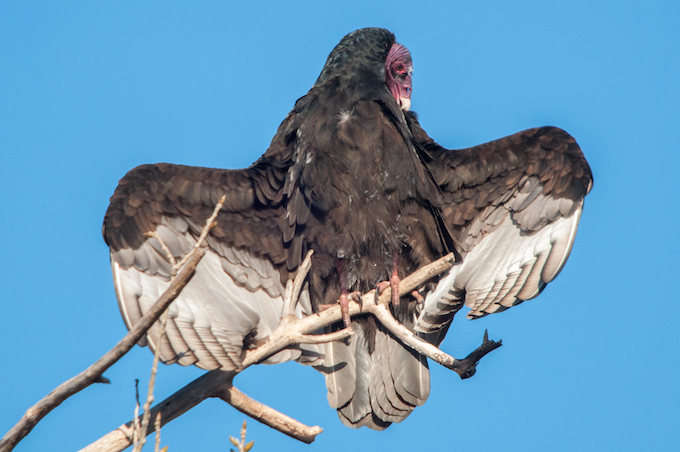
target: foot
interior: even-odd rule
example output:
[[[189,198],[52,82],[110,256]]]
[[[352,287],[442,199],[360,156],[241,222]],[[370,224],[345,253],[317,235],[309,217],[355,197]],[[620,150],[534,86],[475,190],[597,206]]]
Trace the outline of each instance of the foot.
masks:
[[[400,279],[398,276],[396,267],[389,281],[382,281],[376,285],[376,291],[378,295],[382,294],[387,287],[391,287],[391,300],[393,305],[398,306],[399,304],[399,287]]]

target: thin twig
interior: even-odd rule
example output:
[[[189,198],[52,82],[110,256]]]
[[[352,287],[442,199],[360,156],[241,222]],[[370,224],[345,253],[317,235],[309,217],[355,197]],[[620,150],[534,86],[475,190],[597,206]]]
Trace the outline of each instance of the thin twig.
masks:
[[[380,304],[366,306],[366,311],[374,315],[386,329],[387,329],[406,346],[448,368],[454,370],[464,365],[461,361],[443,352],[437,347],[427,342],[415,335],[403,325],[397,321],[389,310],[386,305]]]
[[[159,360],[160,360],[160,353],[161,343],[167,322],[168,310],[166,309],[161,318],[161,323],[158,335],[158,341],[154,352],[154,356],[149,383],[147,397],[143,408],[144,412],[140,431],[146,431],[148,428],[151,404],[153,403],[154,399],[154,395],[153,395]],[[141,435],[139,442],[135,444],[133,452],[140,452],[142,449],[146,441],[146,435]]]
[[[314,250],[310,249],[306,255],[305,258],[299,268],[295,279],[294,280],[293,289],[291,295],[291,307],[292,309],[290,313],[293,314],[297,302],[302,288],[308,274],[311,268],[311,260]]]
[[[310,249],[307,254],[302,263],[298,269],[296,276],[294,280],[288,280],[284,296],[284,302],[281,316],[283,320],[289,316],[294,316],[295,308],[299,299],[300,292],[308,274],[311,268],[311,257],[314,251]]]
[[[155,428],[155,443],[154,452],[159,452],[160,448],[161,440],[161,420],[162,416],[160,412],[159,411],[156,415],[154,426]]]
[[[201,246],[211,229],[215,227],[216,225],[215,219],[222,208],[224,203],[226,199],[226,193],[220,199],[216,205],[210,217],[206,221],[205,225],[202,229],[201,233],[193,247],[193,250],[197,250]],[[182,266],[192,253],[190,252],[181,259],[176,265],[178,268]]]
[[[235,438],[236,437],[228,436],[233,445],[237,447],[238,451],[234,451],[233,449],[230,449],[231,452],[247,452],[253,447],[254,441],[247,443],[245,442],[246,438],[247,424],[246,420],[244,420],[241,430],[240,435],[240,440]]]
[[[139,401],[139,379],[135,379],[135,406],[134,411],[133,440],[133,444],[137,444],[141,435],[141,428],[138,417],[139,415],[140,404]]]
[[[166,244],[165,244],[157,230],[153,230],[155,231],[145,233],[146,237],[155,238],[159,242],[168,259],[171,264],[173,273],[172,276],[176,273],[177,264],[176,260]]]

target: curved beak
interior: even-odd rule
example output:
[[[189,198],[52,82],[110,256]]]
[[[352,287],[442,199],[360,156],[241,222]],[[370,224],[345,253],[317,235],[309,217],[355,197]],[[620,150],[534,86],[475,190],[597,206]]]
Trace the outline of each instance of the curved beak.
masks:
[[[411,101],[409,97],[400,96],[399,100],[399,104],[400,106],[403,111],[409,111],[411,105]]]
[[[409,111],[411,105],[412,83],[412,79],[409,73],[399,85],[399,94],[398,101],[400,106],[403,111]]]

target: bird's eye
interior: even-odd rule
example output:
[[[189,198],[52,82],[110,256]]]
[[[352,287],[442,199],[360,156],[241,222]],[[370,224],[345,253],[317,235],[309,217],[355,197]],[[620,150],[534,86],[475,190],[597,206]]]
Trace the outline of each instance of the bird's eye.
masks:
[[[402,63],[398,63],[395,68],[398,73],[400,73],[404,72],[404,65]]]

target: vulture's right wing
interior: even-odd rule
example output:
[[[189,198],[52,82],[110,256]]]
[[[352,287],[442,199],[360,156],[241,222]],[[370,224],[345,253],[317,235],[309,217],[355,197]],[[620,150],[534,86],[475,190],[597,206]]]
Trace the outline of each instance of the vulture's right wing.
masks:
[[[194,364],[202,368],[232,370],[239,366],[247,348],[269,335],[279,322],[283,303],[284,284],[289,276],[289,244],[283,242],[282,225],[285,211],[280,198],[285,171],[263,165],[241,170],[223,170],[163,164],[136,167],[124,177],[113,195],[104,221],[103,235],[110,248],[115,286],[121,312],[127,327],[131,328],[170,284],[170,262],[159,240],[147,234],[155,231],[177,261],[189,252],[221,196],[226,194],[226,201],[216,220],[218,224],[207,237],[208,251],[198,266],[194,277],[170,307],[167,333],[158,345],[158,322],[151,328],[145,340],[152,349],[160,346],[162,360],[167,363]],[[272,363],[300,358],[300,350],[285,350],[266,361]],[[298,305],[297,316],[311,313],[308,293],[304,292]],[[315,349],[307,346],[305,359],[314,361]]]

